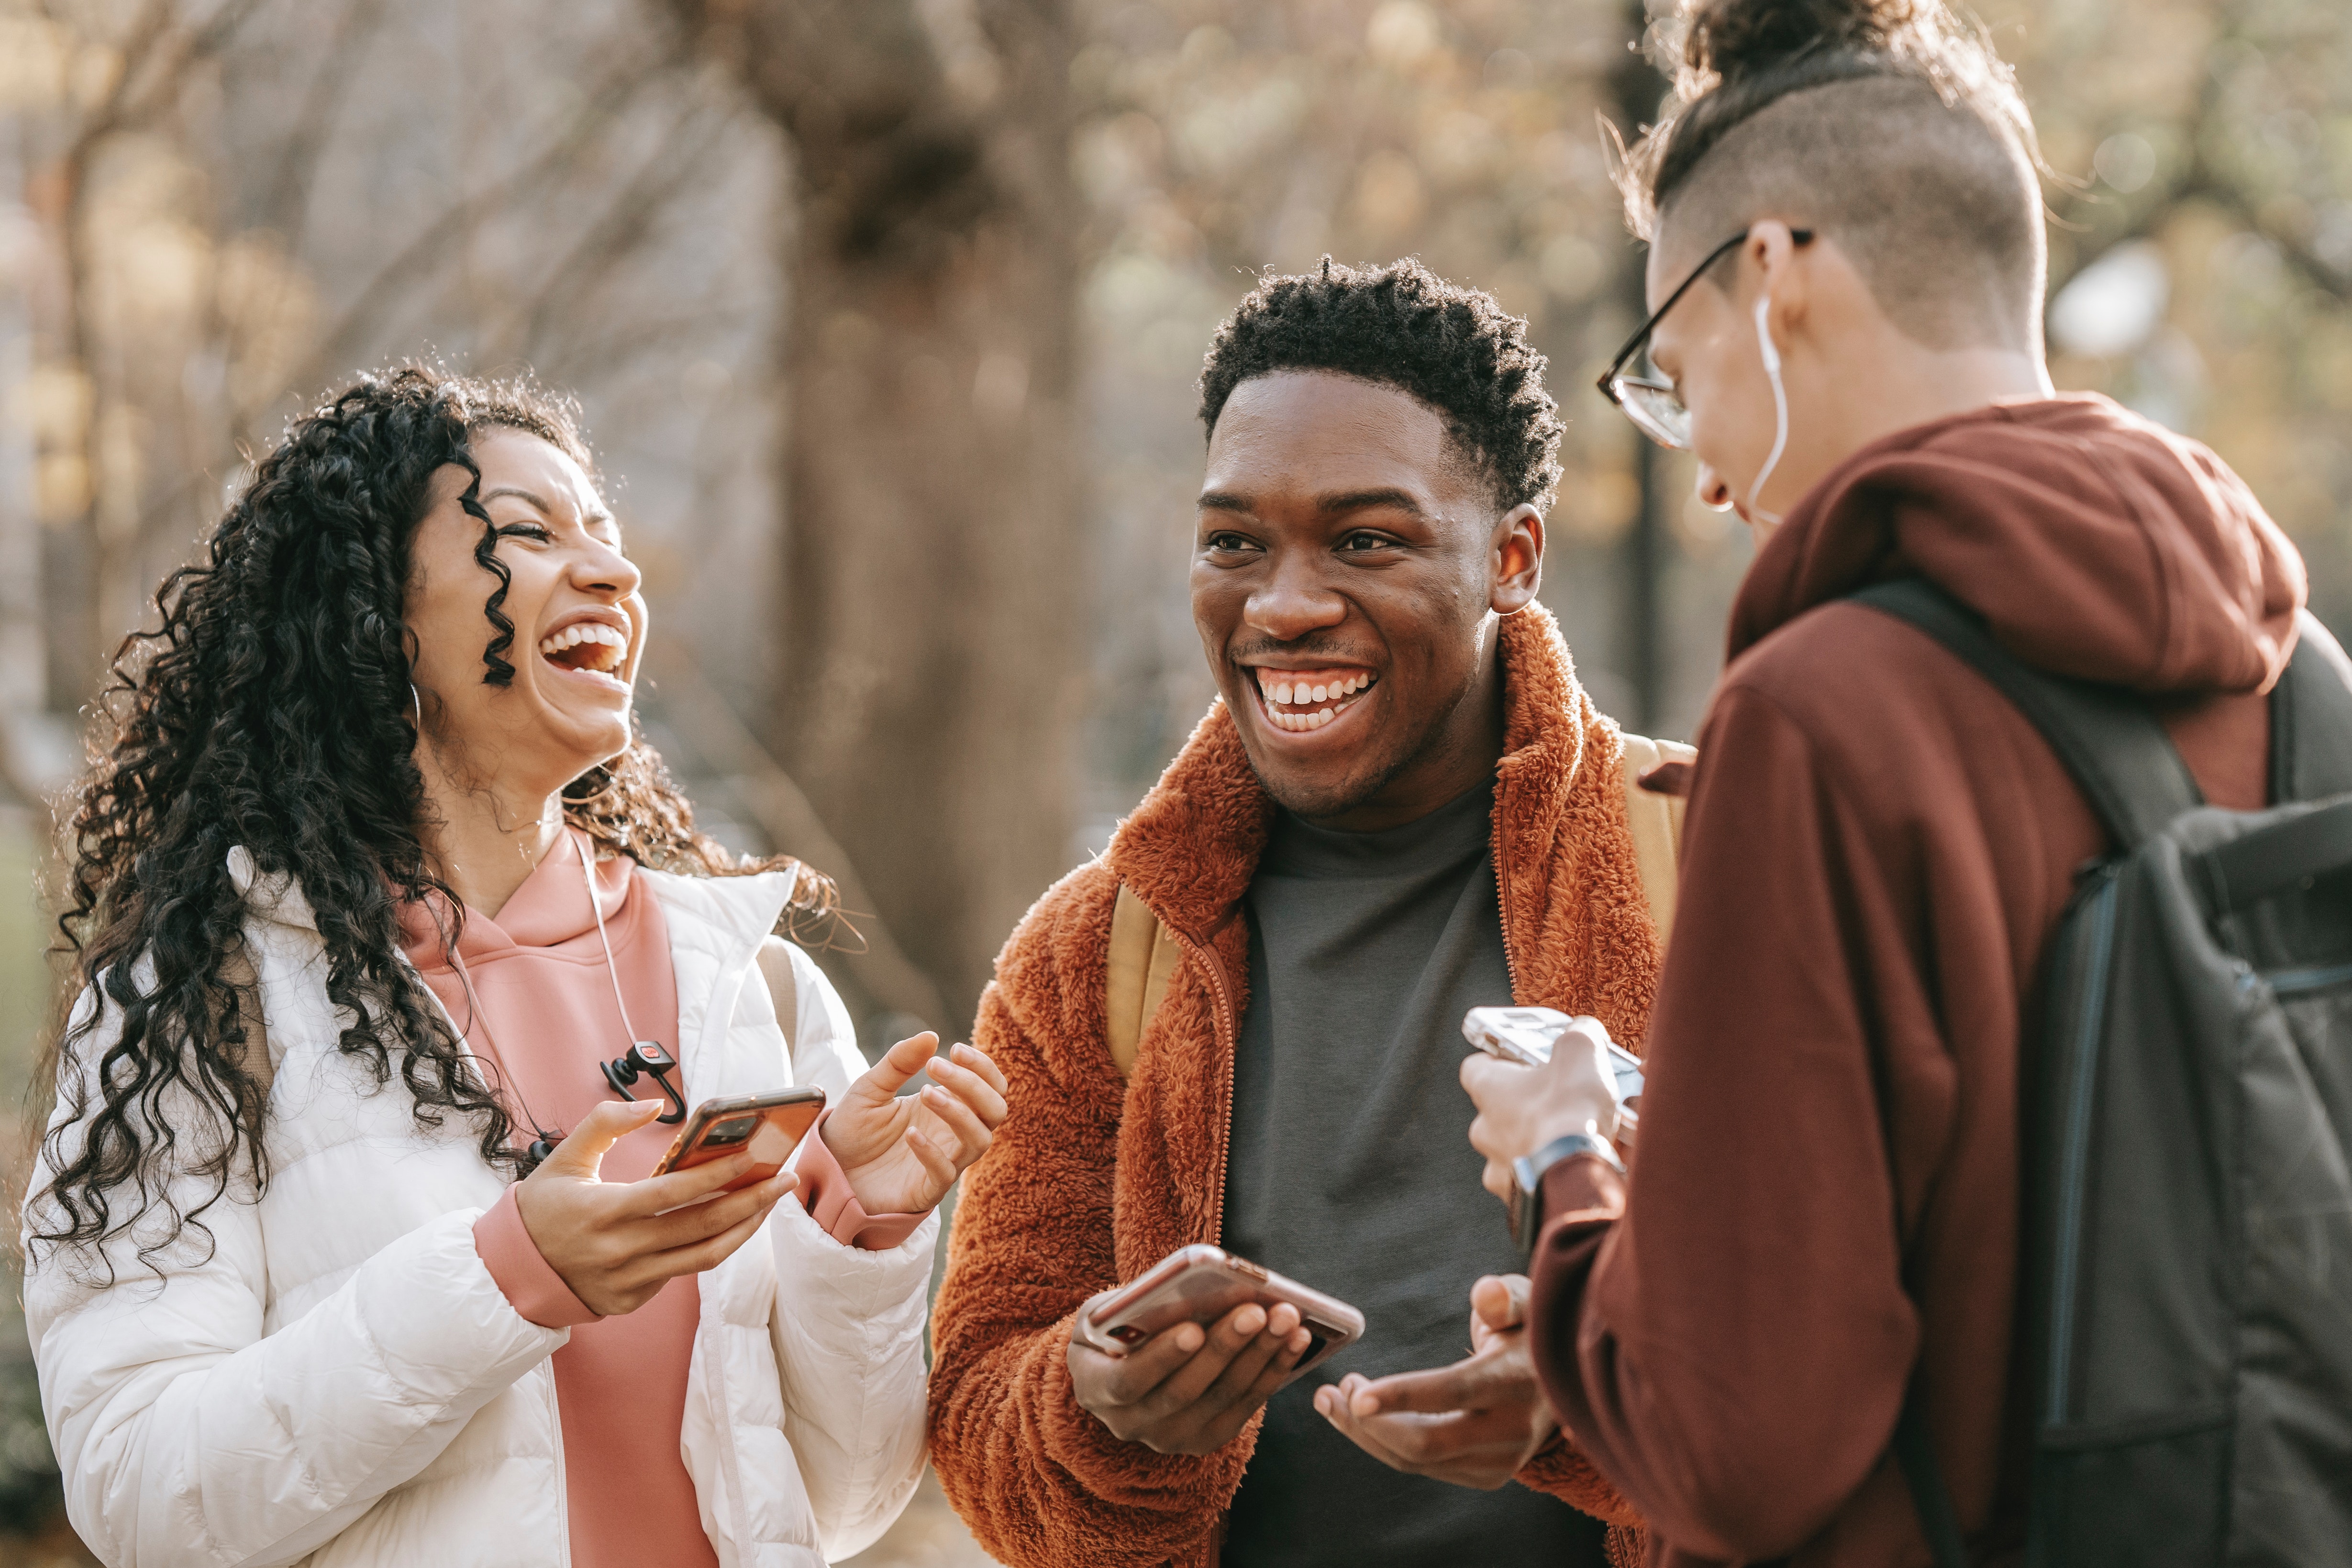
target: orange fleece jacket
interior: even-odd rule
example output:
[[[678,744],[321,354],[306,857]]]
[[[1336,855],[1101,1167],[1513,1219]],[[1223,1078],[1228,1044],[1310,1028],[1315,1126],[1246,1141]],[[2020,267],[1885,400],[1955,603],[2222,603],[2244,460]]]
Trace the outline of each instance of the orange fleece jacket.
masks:
[[[1236,1032],[1246,1004],[1247,929],[1239,916],[1274,811],[1223,705],[1215,705],[1100,860],[1070,873],[1038,900],[1009,940],[981,1005],[975,1038],[1007,1074],[1012,1109],[990,1152],[967,1175],[936,1309],[929,1413],[931,1457],[948,1496],[986,1550],[1016,1568],[1214,1563],[1224,1516],[1255,1444],[1259,1422],[1209,1456],[1164,1455],[1117,1439],[1075,1400],[1065,1358],[1076,1310],[1089,1297],[1134,1278],[1178,1247],[1220,1240]],[[1644,1032],[1660,963],[1624,814],[1619,731],[1585,696],[1551,616],[1534,605],[1500,623],[1507,737],[1498,769],[1494,840],[1505,944],[1516,1003],[1594,1016],[1636,1050]],[[1132,1081],[1123,1083],[1107,1048],[1106,970],[1113,907],[1124,881],[1180,940],[1186,954],[1142,1037]],[[1638,1518],[1572,1447],[1555,1442],[1518,1479],[1612,1522],[1612,1552],[1626,1552]]]

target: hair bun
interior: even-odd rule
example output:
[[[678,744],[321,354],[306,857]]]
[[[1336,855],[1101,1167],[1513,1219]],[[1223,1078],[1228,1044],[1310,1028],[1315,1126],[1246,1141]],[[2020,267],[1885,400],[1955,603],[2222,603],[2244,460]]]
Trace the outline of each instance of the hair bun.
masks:
[[[1692,0],[1685,12],[1685,97],[1718,80],[1737,81],[1819,50],[1900,53],[1906,39],[1936,31],[1943,11],[1938,0]]]

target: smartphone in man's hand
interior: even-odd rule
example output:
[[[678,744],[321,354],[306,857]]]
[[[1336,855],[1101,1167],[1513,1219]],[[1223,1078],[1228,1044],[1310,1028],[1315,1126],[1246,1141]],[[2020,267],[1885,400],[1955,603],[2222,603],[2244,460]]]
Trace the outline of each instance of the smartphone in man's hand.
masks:
[[[1084,1343],[1117,1358],[1165,1330],[1189,1321],[1208,1325],[1244,1303],[1255,1302],[1269,1310],[1284,1302],[1295,1307],[1312,1341],[1291,1373],[1304,1372],[1363,1335],[1366,1321],[1355,1308],[1209,1244],[1181,1247],[1120,1290],[1102,1299],[1090,1312],[1080,1313],[1075,1333]]]
[[[1487,1055],[1533,1068],[1549,1064],[1557,1037],[1572,1023],[1571,1016],[1550,1007],[1472,1007],[1464,1017],[1463,1032],[1468,1042]],[[1629,1140],[1639,1121],[1633,1107],[1644,1091],[1642,1061],[1612,1041],[1606,1046],[1620,1108],[1621,1138]]]

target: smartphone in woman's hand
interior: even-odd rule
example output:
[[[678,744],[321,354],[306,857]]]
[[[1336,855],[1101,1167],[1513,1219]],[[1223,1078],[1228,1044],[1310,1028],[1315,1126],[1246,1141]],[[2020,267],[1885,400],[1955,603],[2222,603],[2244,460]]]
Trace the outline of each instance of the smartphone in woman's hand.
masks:
[[[656,1175],[684,1170],[748,1151],[753,1157],[752,1165],[721,1190],[735,1191],[774,1177],[825,1108],[825,1094],[822,1088],[803,1087],[755,1095],[706,1100],[695,1109],[652,1173]]]

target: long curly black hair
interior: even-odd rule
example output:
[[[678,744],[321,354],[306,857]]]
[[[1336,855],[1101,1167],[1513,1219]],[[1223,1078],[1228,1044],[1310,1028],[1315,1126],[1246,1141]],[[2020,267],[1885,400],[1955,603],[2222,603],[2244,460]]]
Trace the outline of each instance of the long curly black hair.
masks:
[[[93,765],[72,799],[61,942],[77,1005],[45,1063],[63,1108],[45,1148],[54,1177],[27,1226],[30,1242],[90,1251],[126,1234],[152,1258],[232,1190],[265,1186],[266,1083],[248,1060],[245,1019],[260,1014],[228,852],[241,845],[260,872],[290,875],[311,906],[328,964],[326,992],[347,1021],[338,1043],[386,1083],[397,1073],[423,1127],[470,1121],[484,1160],[511,1172],[522,1166],[508,1110],[467,1066],[460,1044],[399,952],[398,908],[431,897],[462,907],[430,868],[418,830],[427,810],[412,706],[413,639],[402,619],[412,542],[438,472],[453,465],[471,474],[461,504],[484,527],[475,557],[494,582],[485,604],[484,682],[508,684],[514,626],[500,609],[508,588],[469,444],[493,428],[529,432],[591,467],[573,408],[526,383],[485,383],[413,365],[365,377],[293,423],[212,531],[196,563],[173,573],[154,596],[161,626],[125,638],[102,696]],[[603,847],[656,868],[702,876],[792,868],[796,912],[830,910],[832,883],[793,860],[741,861],[702,833],[656,752],[641,738],[565,790],[566,818]],[[106,1022],[120,1026],[100,1052],[81,1051]]]

